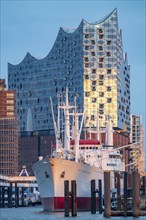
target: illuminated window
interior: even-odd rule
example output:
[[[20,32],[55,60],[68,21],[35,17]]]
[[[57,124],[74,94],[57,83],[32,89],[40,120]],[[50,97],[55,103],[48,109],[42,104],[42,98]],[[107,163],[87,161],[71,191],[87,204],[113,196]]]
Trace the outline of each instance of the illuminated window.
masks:
[[[87,75],[85,75],[85,79],[89,79],[89,76]]]
[[[95,120],[95,116],[93,115],[91,115],[91,120],[94,121]]]
[[[92,91],[96,91],[96,87],[94,86],[92,86]]]
[[[96,81],[92,81],[92,85],[96,85]]]
[[[111,91],[111,86],[107,86],[107,91]]]
[[[89,92],[85,92],[85,97],[89,97],[90,95],[90,93]]]
[[[99,104],[99,108],[104,108],[104,104]]]
[[[97,98],[96,100],[96,98],[92,98],[92,102],[95,103],[96,103]]]
[[[104,97],[104,92],[99,92],[99,97]]]
[[[103,81],[101,80],[99,80],[99,85],[103,85]]]

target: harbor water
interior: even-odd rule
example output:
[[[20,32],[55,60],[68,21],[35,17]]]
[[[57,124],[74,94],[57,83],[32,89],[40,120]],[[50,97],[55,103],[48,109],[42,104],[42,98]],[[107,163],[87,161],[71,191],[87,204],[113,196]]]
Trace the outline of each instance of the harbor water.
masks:
[[[48,213],[49,212],[44,212],[42,206],[38,206],[32,207],[34,206],[28,206],[30,207],[8,208],[1,208],[0,211],[0,220],[58,220],[62,219],[66,220],[70,219],[87,220],[97,220],[108,219],[104,217],[103,214],[98,214],[98,212],[95,214],[91,214],[91,212],[78,212],[76,217],[64,217],[64,212],[60,212],[52,213],[54,212]],[[146,216],[141,216],[137,218],[131,217],[131,216],[126,218],[124,217],[118,216],[120,217],[110,217],[111,220],[120,220],[125,219],[132,220],[136,219],[141,220],[146,220]]]

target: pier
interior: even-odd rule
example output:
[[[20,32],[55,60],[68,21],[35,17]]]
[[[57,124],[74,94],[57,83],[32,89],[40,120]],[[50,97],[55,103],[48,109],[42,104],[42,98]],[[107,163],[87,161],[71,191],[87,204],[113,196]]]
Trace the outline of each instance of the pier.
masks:
[[[25,206],[24,199],[24,190],[29,188],[32,193],[34,189],[38,189],[38,185],[34,176],[6,176],[0,175],[0,207],[4,208],[4,207],[8,206],[6,207],[12,208],[12,206],[18,207],[21,206]],[[13,199],[13,203],[12,201]]]

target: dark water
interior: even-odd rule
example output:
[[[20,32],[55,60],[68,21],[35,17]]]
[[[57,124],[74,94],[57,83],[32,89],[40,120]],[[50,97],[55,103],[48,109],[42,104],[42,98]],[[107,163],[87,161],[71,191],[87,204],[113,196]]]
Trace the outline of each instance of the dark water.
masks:
[[[43,212],[43,210],[42,206],[37,206],[33,207],[28,207],[10,208],[1,208],[0,211],[0,220],[58,220],[62,219],[66,220],[69,219],[88,220],[97,220],[108,219],[104,217],[103,216],[103,215],[96,213],[98,214],[94,214],[94,215],[89,212],[79,212],[77,213],[77,217],[64,217],[64,212],[52,213]],[[126,220],[124,219],[133,220],[146,220],[146,216],[141,216],[137,218],[131,217],[126,217],[128,218],[122,217],[111,217],[110,220]]]

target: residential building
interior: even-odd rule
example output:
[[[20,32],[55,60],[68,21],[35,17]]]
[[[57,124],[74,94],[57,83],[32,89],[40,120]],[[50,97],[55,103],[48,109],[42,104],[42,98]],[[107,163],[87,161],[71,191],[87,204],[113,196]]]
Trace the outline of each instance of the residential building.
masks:
[[[142,120],[140,115],[131,115],[131,125],[130,138],[130,142],[135,144],[132,146],[134,146],[130,152],[130,161],[131,165],[130,167],[130,171],[132,171],[136,169],[138,170],[140,174],[144,174],[144,141],[144,129],[142,124]]]
[[[14,91],[8,91],[4,88],[6,88],[5,84],[5,80],[0,80],[0,130],[0,174],[5,175],[18,175],[18,124],[17,119],[15,116],[15,98]]]

